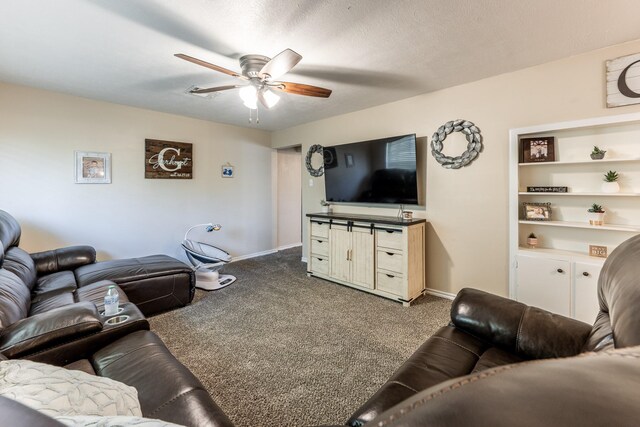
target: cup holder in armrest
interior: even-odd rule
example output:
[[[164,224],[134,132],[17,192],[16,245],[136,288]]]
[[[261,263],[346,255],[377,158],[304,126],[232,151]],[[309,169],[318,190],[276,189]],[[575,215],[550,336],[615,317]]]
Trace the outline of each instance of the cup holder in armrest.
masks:
[[[117,325],[126,322],[131,317],[128,315],[120,315],[118,316],[112,317],[108,319],[105,323],[108,325]]]
[[[123,307],[119,307],[117,311],[114,315],[116,315],[117,315],[123,312],[124,310],[124,308]],[[99,312],[101,316],[105,316],[105,314],[104,310]],[[110,315],[108,316],[114,316],[112,315]]]

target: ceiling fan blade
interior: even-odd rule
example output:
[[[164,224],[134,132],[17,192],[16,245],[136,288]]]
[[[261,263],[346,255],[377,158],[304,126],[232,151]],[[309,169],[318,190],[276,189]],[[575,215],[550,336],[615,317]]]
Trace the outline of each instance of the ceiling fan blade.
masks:
[[[181,53],[173,55],[179,58],[193,63],[216,71],[235,77],[247,80],[248,78],[238,73],[216,65],[207,62]]]
[[[202,94],[216,92],[243,87],[246,85],[227,85],[225,86],[221,86],[209,88],[199,89],[201,88],[195,89],[190,91],[190,93],[198,94]]]
[[[275,89],[278,89],[285,92],[299,95],[328,98],[332,92],[332,91],[328,89],[310,85],[288,82],[274,82],[269,84],[269,86]]]
[[[264,78],[268,75],[270,79],[277,79],[292,69],[302,58],[302,56],[290,49],[286,49],[273,58],[266,64],[263,66],[258,75],[260,78]]]

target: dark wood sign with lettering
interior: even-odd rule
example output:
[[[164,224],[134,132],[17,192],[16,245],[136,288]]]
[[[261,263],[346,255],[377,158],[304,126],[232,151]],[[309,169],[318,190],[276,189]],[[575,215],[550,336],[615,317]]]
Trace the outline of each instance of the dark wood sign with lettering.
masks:
[[[179,142],[145,139],[145,178],[150,179],[192,179],[193,156],[192,155],[192,144]]]

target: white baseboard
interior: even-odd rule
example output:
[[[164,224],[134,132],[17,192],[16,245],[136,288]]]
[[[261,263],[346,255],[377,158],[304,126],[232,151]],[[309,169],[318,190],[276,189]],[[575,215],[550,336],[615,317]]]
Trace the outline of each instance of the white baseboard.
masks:
[[[456,294],[451,293],[433,289],[429,288],[425,288],[425,293],[439,297],[451,300],[455,300]]]
[[[233,257],[231,261],[232,262],[258,257],[271,254],[278,252],[278,249],[273,249],[265,251],[250,254]]]
[[[279,251],[296,247],[298,247],[302,246],[302,242],[298,242],[300,243],[297,243],[286,245],[281,246],[276,249]]]
[[[301,261],[304,263],[307,263],[307,257],[303,257],[305,256],[301,257]]]

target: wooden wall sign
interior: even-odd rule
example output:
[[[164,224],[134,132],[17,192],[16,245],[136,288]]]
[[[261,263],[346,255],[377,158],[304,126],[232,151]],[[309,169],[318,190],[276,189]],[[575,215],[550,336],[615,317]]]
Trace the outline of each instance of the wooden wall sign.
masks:
[[[145,139],[145,178],[150,179],[192,179],[192,168],[193,164],[192,149],[192,144],[179,142]]]
[[[607,246],[591,245],[589,245],[589,255],[591,256],[598,257],[607,258]]]
[[[606,62],[607,74],[607,107],[610,108],[640,103],[640,53],[609,60]]]

